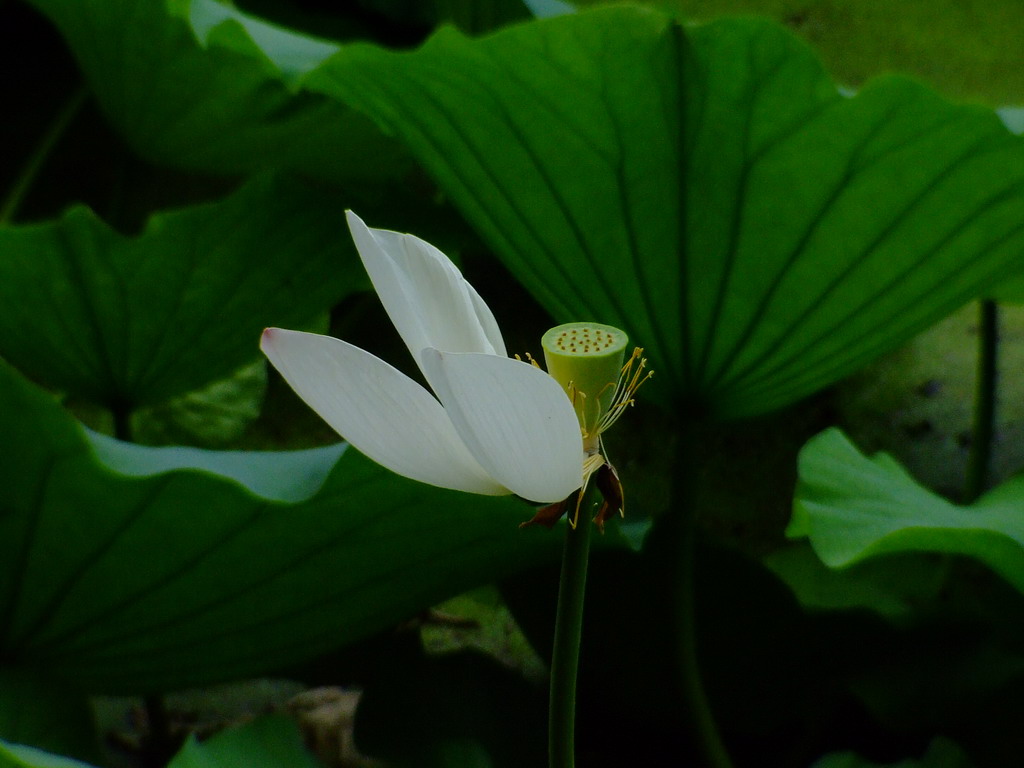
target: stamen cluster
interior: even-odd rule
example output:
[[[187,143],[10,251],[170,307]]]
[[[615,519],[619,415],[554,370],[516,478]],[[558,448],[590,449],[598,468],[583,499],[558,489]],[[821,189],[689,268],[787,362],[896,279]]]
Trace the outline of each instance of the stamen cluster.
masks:
[[[628,339],[622,331],[613,327],[590,323],[562,325],[548,331],[542,339],[548,371],[565,389],[579,421],[584,451],[582,487],[575,495],[575,512],[570,517],[570,524],[575,528],[585,491],[592,477],[596,477],[597,487],[602,492],[603,502],[594,520],[600,527],[615,512],[623,513],[622,488],[614,468],[606,459],[602,436],[634,402],[635,392],[653,374],[645,368],[647,361],[641,348],[636,347],[623,364],[623,358]],[[573,497],[540,509],[531,522],[552,526],[568,509]]]

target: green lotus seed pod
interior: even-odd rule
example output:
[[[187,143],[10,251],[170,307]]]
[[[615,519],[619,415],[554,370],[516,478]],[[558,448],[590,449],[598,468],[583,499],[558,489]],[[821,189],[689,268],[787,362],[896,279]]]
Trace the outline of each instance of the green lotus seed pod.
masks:
[[[569,323],[552,328],[541,338],[548,373],[561,384],[573,402],[585,436],[596,437],[598,423],[611,405],[623,364],[628,338],[624,332],[611,326],[595,323]]]

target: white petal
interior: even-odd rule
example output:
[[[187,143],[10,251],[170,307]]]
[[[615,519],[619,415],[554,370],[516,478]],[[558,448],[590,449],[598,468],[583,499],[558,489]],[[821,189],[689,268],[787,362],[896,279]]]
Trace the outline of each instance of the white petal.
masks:
[[[506,356],[504,344],[496,322],[487,305],[446,256],[435,247],[414,236],[390,231],[368,228],[358,216],[349,210],[346,215],[352,235],[364,265],[389,316],[418,364],[422,348],[431,347],[453,352],[474,352]]]
[[[476,316],[482,330],[494,353],[503,357],[508,356],[500,329],[493,314],[483,299],[468,281],[463,281],[469,293]],[[479,350],[485,354],[488,350]],[[435,345],[430,345],[439,348]]]
[[[477,460],[491,476],[515,493],[532,501],[549,503],[562,500],[581,485],[583,452],[580,426],[569,399],[559,384],[547,374],[529,364],[505,357],[476,354],[452,354],[430,348],[423,351],[424,366],[436,384],[435,389],[458,433]]]
[[[510,492],[489,476],[467,450],[438,401],[420,385],[375,356],[336,338],[301,332],[270,328],[263,332],[261,349],[299,396],[333,428],[361,452],[376,462],[399,474],[428,484],[481,494],[498,495]]]

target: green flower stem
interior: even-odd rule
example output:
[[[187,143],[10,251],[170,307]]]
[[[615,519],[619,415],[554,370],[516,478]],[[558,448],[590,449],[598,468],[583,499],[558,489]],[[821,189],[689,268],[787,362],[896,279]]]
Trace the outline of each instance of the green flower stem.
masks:
[[[80,87],[69,99],[54,119],[32,153],[0,207],[0,225],[8,223],[16,214],[24,198],[46,160],[84,103],[88,93],[84,87]]]
[[[963,501],[968,504],[976,500],[985,489],[989,470],[994,430],[995,403],[997,382],[998,344],[998,308],[993,300],[984,300],[980,302],[979,343],[976,380],[975,402],[971,442]]]
[[[113,418],[113,427],[114,437],[118,440],[126,442],[131,442],[133,438],[131,424],[132,412],[130,408],[122,405],[112,405],[109,410]]]
[[[576,527],[567,526],[560,581],[551,667],[549,710],[549,768],[574,768],[574,751],[576,686],[589,550],[592,524],[590,518],[594,489],[592,482],[585,492]],[[575,505],[570,501],[569,516],[575,513]]]
[[[165,766],[176,752],[170,728],[170,720],[163,697],[157,694],[144,697],[144,705],[146,713],[148,730],[148,738],[145,748],[144,760],[145,764],[153,766]]]

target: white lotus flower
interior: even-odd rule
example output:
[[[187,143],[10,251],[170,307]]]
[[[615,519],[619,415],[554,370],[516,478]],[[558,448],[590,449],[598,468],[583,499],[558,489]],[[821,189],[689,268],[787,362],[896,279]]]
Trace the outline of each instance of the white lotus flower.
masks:
[[[488,306],[443,253],[415,236],[368,228],[351,210],[346,215],[359,255],[389,316],[407,346],[434,394],[374,355],[338,339],[315,334],[271,328],[264,331],[260,347],[296,393],[336,431],[369,458],[399,474],[432,485],[481,494],[513,494],[538,503],[553,503],[567,499],[604,460],[595,454],[594,440],[588,441],[588,462],[576,409],[560,383],[534,365],[507,356],[499,328]]]

